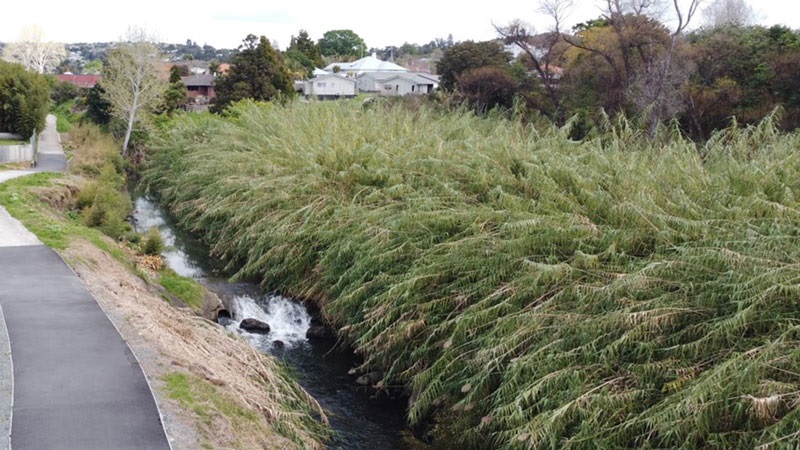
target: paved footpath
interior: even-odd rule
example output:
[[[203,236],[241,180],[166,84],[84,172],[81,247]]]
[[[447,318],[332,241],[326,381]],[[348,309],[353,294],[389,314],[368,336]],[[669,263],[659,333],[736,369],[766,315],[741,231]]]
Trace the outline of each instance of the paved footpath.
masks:
[[[75,274],[53,250],[43,245],[0,206],[0,318],[0,397],[10,389],[14,392],[9,444],[13,450],[38,449],[88,450],[97,449],[170,449],[150,387],[136,359],[114,326]],[[48,129],[40,140],[40,158],[36,170],[64,170],[66,162],[55,132],[54,120],[48,119]],[[0,180],[25,175],[30,171],[0,172]],[[10,339],[11,359],[4,363],[4,345]],[[8,440],[0,434],[0,449],[8,448]],[[9,366],[13,366],[13,382],[8,385]],[[0,433],[7,430],[7,424],[0,423]],[[4,324],[8,334],[4,336]]]

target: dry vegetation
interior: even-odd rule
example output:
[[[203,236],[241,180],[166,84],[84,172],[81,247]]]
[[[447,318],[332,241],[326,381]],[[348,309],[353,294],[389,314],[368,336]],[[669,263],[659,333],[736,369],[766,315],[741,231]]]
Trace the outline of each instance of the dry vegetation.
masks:
[[[316,301],[344,340],[365,356],[363,372],[382,371],[382,386],[406,385],[412,393],[409,416],[413,422],[438,417],[435,434],[444,446],[463,448],[613,449],[620,448],[794,448],[800,426],[800,264],[800,153],[800,136],[779,134],[770,118],[755,128],[726,130],[699,146],[670,129],[660,129],[653,143],[625,120],[605,123],[593,139],[570,141],[570,128],[537,128],[510,121],[458,113],[440,114],[427,108],[362,108],[359,103],[329,102],[285,106],[240,104],[227,117],[191,116],[177,122],[157,147],[147,181],[186,228],[198,233],[245,278],[259,278],[266,287]]]
[[[167,303],[154,289],[119,262],[90,243],[76,240],[62,253],[118,328],[136,355],[157,392],[170,435],[177,440],[176,448],[195,449],[200,443],[214,449],[231,448],[251,449],[260,448],[323,448],[309,431],[310,412],[315,410],[318,418],[324,417],[317,403],[292,382],[274,360],[256,351],[245,341],[227,334],[224,329],[198,316],[190,310],[176,308]],[[184,374],[190,385],[188,394],[179,391],[183,387],[170,384],[176,373]]]

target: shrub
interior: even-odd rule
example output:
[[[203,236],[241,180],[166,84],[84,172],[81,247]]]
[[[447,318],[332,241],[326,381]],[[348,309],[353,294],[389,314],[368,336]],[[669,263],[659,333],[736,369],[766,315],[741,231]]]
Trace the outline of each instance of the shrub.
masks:
[[[157,228],[151,228],[145,235],[140,245],[140,253],[147,255],[160,255],[164,250],[165,245],[162,237]]]

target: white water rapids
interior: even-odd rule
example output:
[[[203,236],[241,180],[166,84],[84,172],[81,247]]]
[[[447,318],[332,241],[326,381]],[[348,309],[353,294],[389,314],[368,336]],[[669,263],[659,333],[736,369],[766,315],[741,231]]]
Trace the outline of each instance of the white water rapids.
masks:
[[[264,351],[272,349],[274,341],[281,341],[286,348],[292,348],[308,341],[304,335],[310,326],[311,318],[302,304],[281,296],[270,295],[255,299],[250,295],[236,295],[231,298],[232,321],[225,324],[226,329],[247,338],[254,345]],[[136,199],[134,212],[136,231],[146,232],[153,228],[158,229],[165,244],[165,249],[162,255],[170,267],[178,274],[186,277],[198,279],[204,276],[203,270],[192,262],[181,249],[171,228],[167,223],[155,203],[141,197]],[[253,318],[268,324],[271,330],[268,335],[254,334],[238,328],[239,323],[246,318]]]
[[[240,334],[248,339],[254,345],[266,350],[272,347],[275,341],[281,341],[288,349],[307,342],[306,333],[310,325],[311,319],[306,309],[303,305],[281,296],[269,295],[261,303],[247,295],[241,295],[233,298],[231,304],[232,310],[232,322],[226,325],[226,329]],[[239,329],[239,323],[246,318],[253,318],[266,323],[270,326],[270,333],[266,335],[252,333]]]

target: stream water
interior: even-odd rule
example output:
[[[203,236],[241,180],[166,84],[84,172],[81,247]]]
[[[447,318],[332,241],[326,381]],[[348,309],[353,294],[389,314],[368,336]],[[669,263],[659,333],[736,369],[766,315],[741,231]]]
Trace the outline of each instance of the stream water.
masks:
[[[220,275],[221,268],[209,257],[207,248],[195,240],[176,231],[166,214],[150,199],[135,196],[134,220],[137,231],[143,232],[155,227],[160,231],[167,247],[163,255],[171,268],[181,275],[196,279],[231,305],[231,318],[220,318],[220,324],[230,331],[241,335],[262,352],[271,354],[283,360],[299,374],[299,382],[326,410],[335,436],[329,444],[330,449],[375,450],[407,449],[404,415],[406,403],[403,399],[377,398],[365,388],[355,384],[355,377],[347,372],[358,362],[352,354],[334,350],[332,341],[307,340],[305,334],[311,322],[311,316],[302,304],[287,298],[263,293],[257,285],[246,283],[230,283]],[[245,318],[255,318],[270,325],[271,331],[265,335],[249,333],[238,328],[238,323]]]

